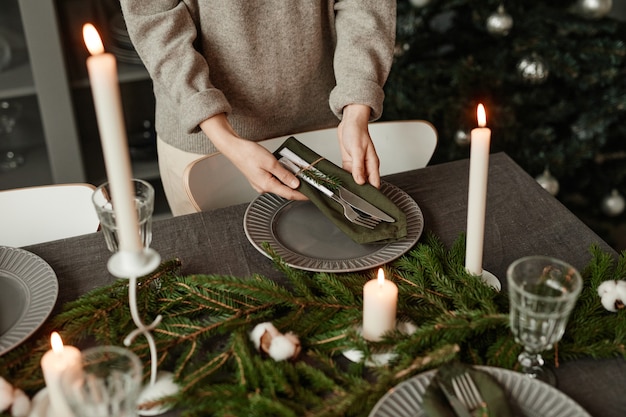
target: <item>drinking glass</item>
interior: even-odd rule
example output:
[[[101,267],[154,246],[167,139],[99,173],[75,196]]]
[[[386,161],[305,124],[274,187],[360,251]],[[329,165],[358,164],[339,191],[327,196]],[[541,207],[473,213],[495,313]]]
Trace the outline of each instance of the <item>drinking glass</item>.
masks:
[[[20,104],[16,102],[4,101],[0,101],[0,149],[3,149],[0,153],[0,171],[10,171],[20,166],[24,163],[24,159],[23,155],[11,148],[11,140],[16,123],[22,112],[22,108]]]
[[[142,383],[142,366],[140,360],[134,353],[127,349],[115,346],[99,346],[84,350],[81,356],[82,366],[79,370],[69,369],[61,374],[61,390],[74,417],[126,417],[137,416],[137,402]]]
[[[529,256],[517,260],[510,265],[507,271],[507,276],[510,305],[510,325],[516,341],[524,346],[524,351],[517,357],[523,372],[530,377],[542,380],[552,385],[556,385],[556,377],[552,371],[543,367],[544,363],[541,352],[549,349],[562,338],[570,314],[582,289],[582,279],[578,271],[570,265],[560,260],[545,256]]]
[[[118,251],[119,245],[114,207],[114,202],[111,197],[110,187],[108,181],[95,189],[92,200],[98,215],[107,246],[108,250],[114,253]],[[152,239],[152,232],[151,227],[154,204],[154,188],[148,182],[138,179],[133,179],[133,188],[135,192],[135,205],[137,210],[141,240],[145,248],[148,248]]]

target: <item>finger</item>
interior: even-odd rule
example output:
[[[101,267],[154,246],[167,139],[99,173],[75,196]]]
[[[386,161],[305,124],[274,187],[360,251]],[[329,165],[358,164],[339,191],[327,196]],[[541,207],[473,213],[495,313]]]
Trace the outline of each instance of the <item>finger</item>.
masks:
[[[272,177],[271,179],[267,181],[264,188],[268,192],[275,194],[288,200],[309,200],[306,196],[300,192],[287,186],[281,182],[276,177]]]
[[[365,154],[362,150],[357,148],[352,150],[352,152],[347,152],[343,153],[342,157],[342,168],[352,173],[354,181],[358,184],[364,184],[366,179],[364,162],[365,158]]]
[[[300,184],[299,180],[294,174],[279,163],[272,169],[271,174],[280,182],[288,187],[292,189],[297,189]]]
[[[375,152],[371,153],[366,161],[366,170],[368,178],[368,182],[373,186],[380,189],[380,162],[378,157]]]

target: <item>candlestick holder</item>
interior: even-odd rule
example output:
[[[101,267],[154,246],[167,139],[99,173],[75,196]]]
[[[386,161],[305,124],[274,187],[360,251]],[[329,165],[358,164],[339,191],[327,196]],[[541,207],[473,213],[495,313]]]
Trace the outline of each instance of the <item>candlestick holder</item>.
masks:
[[[107,263],[107,267],[110,273],[118,278],[129,279],[129,304],[132,318],[137,328],[128,335],[123,341],[125,346],[129,346],[138,335],[143,335],[147,340],[149,346],[151,359],[151,372],[149,385],[143,389],[139,396],[139,404],[157,400],[163,396],[174,394],[179,389],[173,381],[173,375],[168,372],[158,372],[157,365],[157,346],[151,331],[161,323],[162,316],[158,315],[151,324],[147,325],[140,319],[137,303],[137,278],[149,274],[158,268],[161,259],[159,254],[151,248],[144,248],[142,252],[119,251],[113,254]],[[139,409],[138,414],[145,416],[149,416],[161,414],[167,411],[171,407],[156,406],[146,409]]]
[[[372,354],[369,358],[365,360],[365,365],[369,367],[379,367],[387,364],[397,356],[393,349],[389,351]],[[364,354],[361,350],[355,349],[350,349],[342,352],[343,355],[352,362],[358,363],[363,362]],[[418,329],[412,322],[396,321],[396,330],[408,335],[413,333]],[[362,335],[362,326],[358,325],[355,329],[359,335]]]
[[[499,293],[501,290],[501,283],[499,279],[493,274],[490,272],[483,269],[480,275],[482,281],[486,284],[492,287],[498,291]]]

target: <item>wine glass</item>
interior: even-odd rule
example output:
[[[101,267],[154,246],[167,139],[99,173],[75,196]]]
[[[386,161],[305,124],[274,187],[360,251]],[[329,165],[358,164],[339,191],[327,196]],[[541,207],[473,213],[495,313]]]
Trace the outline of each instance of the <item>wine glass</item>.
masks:
[[[142,366],[140,360],[134,353],[127,349],[115,346],[100,346],[83,350],[81,357],[83,366],[77,369],[68,368],[61,375],[61,390],[70,409],[75,417],[130,417],[137,416],[137,402],[142,380]]]
[[[517,357],[524,373],[533,378],[538,379],[556,386],[556,375],[545,367],[541,352],[552,348],[562,337],[570,314],[582,289],[582,279],[579,272],[570,265],[560,260],[545,256],[529,256],[517,260],[510,265],[507,271],[507,276],[510,305],[510,326],[516,342],[523,345],[524,351]]]
[[[9,143],[16,124],[17,120],[21,114],[22,109],[20,104],[16,102],[0,101],[0,146],[2,150],[0,154],[0,171],[8,171],[16,168],[20,166],[24,163],[24,157],[19,153],[11,149]]]

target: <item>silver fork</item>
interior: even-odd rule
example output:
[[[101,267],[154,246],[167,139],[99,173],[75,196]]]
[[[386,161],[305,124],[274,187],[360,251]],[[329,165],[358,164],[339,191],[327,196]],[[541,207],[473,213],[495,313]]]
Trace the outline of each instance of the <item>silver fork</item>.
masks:
[[[337,196],[332,192],[329,197],[340,204],[343,208],[343,213],[346,218],[353,223],[367,228],[372,229],[381,222],[381,219],[376,218],[372,217],[367,217],[358,213],[354,208],[342,199]]]
[[[459,376],[452,377],[452,386],[455,394],[468,409],[470,412],[481,409],[481,414],[478,416],[487,416],[487,405],[483,399],[474,381],[468,373],[464,373]]]
[[[353,223],[369,229],[372,229],[382,221],[381,219],[365,215],[358,212],[348,203],[335,194],[335,193],[323,185],[317,182],[313,179],[301,173],[299,168],[291,161],[285,157],[281,157],[279,162],[301,179],[305,181],[338,203],[342,206],[344,215],[349,221]]]

